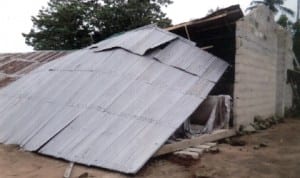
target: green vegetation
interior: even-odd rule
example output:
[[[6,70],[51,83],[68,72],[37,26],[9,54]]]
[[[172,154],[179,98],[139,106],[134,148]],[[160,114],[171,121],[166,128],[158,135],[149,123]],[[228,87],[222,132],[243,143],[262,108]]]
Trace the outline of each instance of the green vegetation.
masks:
[[[282,14],[277,21],[277,23],[286,29],[290,31],[292,30],[293,26],[293,22],[289,20],[288,16],[284,14]]]
[[[104,39],[115,33],[125,31],[149,24],[154,23],[161,27],[165,27],[170,25],[171,21],[161,9],[162,6],[167,6],[172,3],[172,0],[104,0],[100,1],[96,0],[50,0],[47,7],[40,10],[37,16],[32,17],[33,26],[29,33],[23,34],[26,44],[33,46],[35,50],[62,50],[79,49]]]
[[[299,62],[300,64],[300,20],[298,20],[293,26],[294,33],[293,42],[293,48],[295,55]]]
[[[257,6],[262,4],[268,6],[266,7],[270,7],[268,8],[275,13],[278,13],[280,11],[284,13],[288,14],[292,16],[294,16],[294,12],[290,9],[284,6],[283,6],[286,0],[253,0],[250,5],[252,5],[247,9],[250,10],[257,7]]]

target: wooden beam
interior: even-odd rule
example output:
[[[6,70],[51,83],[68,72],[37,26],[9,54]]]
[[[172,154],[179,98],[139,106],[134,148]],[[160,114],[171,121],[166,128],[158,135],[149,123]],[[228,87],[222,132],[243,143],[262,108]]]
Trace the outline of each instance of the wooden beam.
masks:
[[[186,24],[184,27],[185,27],[185,32],[187,36],[188,40],[192,40],[190,39],[190,35]]]
[[[66,168],[63,178],[70,178],[74,164],[74,162],[70,162],[68,167]]]
[[[187,26],[194,25],[194,24],[198,24],[211,21],[219,19],[227,16],[227,13],[224,13],[222,14],[208,18],[204,19],[199,19],[188,22],[186,22],[176,25],[166,28],[164,29],[168,31],[169,31],[173,30]]]
[[[165,28],[165,30],[169,31],[176,30],[180,28],[184,28],[185,24],[187,26],[193,25],[197,25],[208,22],[218,20],[227,16],[229,17],[230,15],[241,12],[242,13],[240,9],[235,9],[237,10],[233,10],[226,12],[221,13],[217,15],[218,14],[208,17],[206,17],[198,19],[193,20],[188,22],[184,22],[170,27]],[[243,14],[241,14],[241,17],[243,17]],[[238,20],[234,20],[234,24],[236,21]]]
[[[171,144],[167,144],[163,146],[155,153],[153,157],[155,157],[170,153],[180,150],[190,147],[195,146],[209,142],[213,142],[218,140],[230,137],[235,135],[236,133],[237,132],[233,129],[227,130],[228,129],[217,130],[210,134],[205,134],[201,136],[195,138],[182,140],[183,141],[173,143]]]
[[[215,46],[212,45],[208,46],[200,47],[200,49],[205,50],[210,49],[214,47]]]

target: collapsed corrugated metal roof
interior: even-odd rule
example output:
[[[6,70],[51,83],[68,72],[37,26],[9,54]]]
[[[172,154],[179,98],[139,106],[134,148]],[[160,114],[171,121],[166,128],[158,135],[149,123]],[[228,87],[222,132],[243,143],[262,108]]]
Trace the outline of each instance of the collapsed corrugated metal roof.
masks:
[[[206,97],[228,66],[227,63],[196,47],[192,43],[173,34],[153,26],[146,26],[109,39],[85,49],[77,51],[41,66],[10,85],[0,90],[0,143],[21,145],[24,149],[79,163],[100,167],[127,173],[136,173],[145,163],[164,143],[181,124],[187,119]]]

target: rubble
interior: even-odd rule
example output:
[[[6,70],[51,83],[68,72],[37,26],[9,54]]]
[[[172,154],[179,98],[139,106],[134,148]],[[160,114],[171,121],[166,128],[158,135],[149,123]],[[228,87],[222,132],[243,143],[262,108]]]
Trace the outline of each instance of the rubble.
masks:
[[[223,143],[228,144],[232,146],[245,146],[247,143],[245,141],[238,138],[227,138],[221,141],[221,143]]]
[[[276,124],[284,122],[283,118],[274,116],[264,119],[260,116],[255,116],[254,118],[254,122],[249,125],[245,126],[241,125],[239,129],[239,135],[243,135],[247,134],[254,133],[257,131],[264,130],[269,128]]]
[[[220,149],[218,147],[214,147],[210,149],[209,152],[215,154],[220,152]]]
[[[266,143],[261,143],[259,144],[254,146],[253,149],[258,150],[258,149],[267,147],[269,145]]]
[[[173,153],[174,155],[184,159],[195,159],[195,160],[199,159],[199,155],[200,157],[199,153],[188,151],[184,151],[184,150],[182,151],[178,151]]]
[[[257,129],[252,126],[253,125],[249,125],[245,127],[244,130],[245,132],[250,133],[255,133]]]

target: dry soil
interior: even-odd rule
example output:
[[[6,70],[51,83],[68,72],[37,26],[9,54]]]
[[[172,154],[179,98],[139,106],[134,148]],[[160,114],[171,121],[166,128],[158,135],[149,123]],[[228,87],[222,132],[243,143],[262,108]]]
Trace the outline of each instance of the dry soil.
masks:
[[[300,178],[300,119],[285,119],[285,122],[272,127],[272,128],[253,134],[244,136],[237,138],[246,142],[246,146],[233,146],[226,144],[219,144],[220,152],[216,154],[205,153],[200,160],[196,161],[188,160],[181,160],[171,155],[160,158],[150,160],[137,175],[125,175],[96,168],[90,168],[79,165],[75,165],[71,176],[73,178],[86,178],[90,177],[99,178],[113,178],[134,177],[157,178],[192,178],[196,177],[223,178]],[[59,178],[63,177],[64,172],[68,164],[67,162],[23,151],[15,146],[10,146],[0,145],[0,178]],[[267,147],[259,147],[260,143]]]

